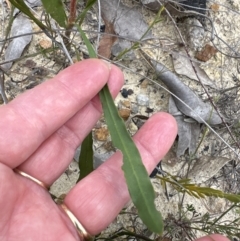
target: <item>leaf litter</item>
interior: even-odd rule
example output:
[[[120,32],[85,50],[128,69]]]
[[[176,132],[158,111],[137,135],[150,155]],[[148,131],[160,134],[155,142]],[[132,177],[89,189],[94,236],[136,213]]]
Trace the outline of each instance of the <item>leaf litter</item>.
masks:
[[[110,34],[114,32],[119,38],[115,42],[113,46],[114,47],[110,46],[112,53],[116,56],[126,49],[131,48],[132,42],[137,41],[143,41],[152,38],[151,30],[149,31],[149,27],[147,23],[143,19],[142,15],[138,7],[131,8],[121,3],[121,1],[117,0],[107,1],[109,0],[101,0],[101,14],[107,26],[112,25]],[[133,57],[134,55],[132,51],[126,55]]]
[[[211,87],[217,89],[217,87],[215,83],[210,79],[204,70],[205,69],[202,69],[196,61],[193,58],[191,62],[189,58],[187,55],[185,50],[181,50],[179,51],[173,51],[171,54],[174,66],[175,71],[180,75],[184,75],[191,79],[192,79],[199,82],[199,78],[203,85],[206,85]]]
[[[223,123],[221,118],[220,118],[218,113],[214,110],[211,104],[203,102],[197,95],[172,72],[162,64],[150,58],[150,61],[155,70],[158,77],[168,88],[173,95],[173,98],[177,108],[185,115],[192,118],[198,122],[203,123],[207,122],[211,125],[215,125]]]
[[[23,15],[19,14],[14,20],[12,26],[10,35],[15,38],[10,42],[5,52],[5,61],[10,61],[0,66],[6,70],[9,70],[11,67],[13,63],[11,60],[15,60],[19,58],[22,54],[27,45],[29,44],[32,39],[32,25],[29,19]]]
[[[185,154],[186,150],[188,150],[190,156],[192,154],[196,151],[196,149],[199,138],[201,130],[200,125],[199,123],[195,121],[190,121],[192,122],[185,121],[185,118],[183,114],[178,109],[174,101],[172,96],[170,96],[169,101],[169,113],[172,114],[177,122],[178,128],[178,143],[177,147],[176,156],[179,157]]]

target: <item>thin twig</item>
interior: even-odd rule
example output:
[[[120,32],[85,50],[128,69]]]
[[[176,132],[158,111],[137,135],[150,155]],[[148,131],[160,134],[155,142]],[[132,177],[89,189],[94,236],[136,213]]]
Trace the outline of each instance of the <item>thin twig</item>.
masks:
[[[95,50],[97,54],[98,50],[100,39],[101,24],[101,5],[100,0],[98,0],[98,31],[96,45]]]
[[[2,96],[2,98],[4,102],[4,104],[7,104],[8,102],[7,95],[6,97],[4,86],[4,74],[1,70],[0,75],[0,93]]]

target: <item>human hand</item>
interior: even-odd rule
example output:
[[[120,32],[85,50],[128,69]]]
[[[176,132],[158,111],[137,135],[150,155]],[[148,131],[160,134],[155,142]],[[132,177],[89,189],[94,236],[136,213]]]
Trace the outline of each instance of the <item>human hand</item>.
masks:
[[[92,128],[101,115],[101,105],[97,94],[107,82],[113,96],[117,95],[123,83],[123,75],[117,67],[111,65],[111,70],[107,64],[99,60],[92,59],[83,61],[68,68],[52,79],[21,95],[7,105],[0,107],[0,186],[1,190],[0,203],[0,240],[6,240],[63,241],[79,240],[77,231],[64,211],[55,204],[46,190],[31,180],[20,175],[12,170],[16,168],[34,177],[49,186],[62,174],[72,160],[75,150]],[[76,185],[68,194],[64,201],[66,205],[91,235],[97,234],[107,227],[114,219],[123,207],[130,199],[121,168],[122,162],[122,156],[120,152],[116,152],[110,159]],[[149,173],[151,172],[161,158],[166,154],[173,142],[177,131],[174,119],[166,113],[161,113],[153,116],[133,138],[141,154],[144,163]],[[205,238],[200,241],[209,241],[213,239]],[[225,241],[223,237],[214,240]]]

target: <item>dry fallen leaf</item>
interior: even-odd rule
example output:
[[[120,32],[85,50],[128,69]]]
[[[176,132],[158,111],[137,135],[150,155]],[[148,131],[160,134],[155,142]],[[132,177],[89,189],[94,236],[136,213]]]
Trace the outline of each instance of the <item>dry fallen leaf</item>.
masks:
[[[208,44],[206,44],[202,50],[196,53],[195,58],[201,61],[205,62],[212,58],[218,51],[217,49],[212,46]]]
[[[136,8],[130,8],[121,3],[119,0],[110,0],[112,1],[105,0],[101,0],[101,12],[105,22],[113,24],[113,31],[120,37],[122,37],[118,39],[119,44],[115,44],[115,51],[114,55],[117,55],[125,49],[131,47],[131,43],[130,40],[133,41],[145,40],[152,37],[151,30],[146,34],[149,27],[143,19],[141,12]]]
[[[109,22],[107,18],[106,19],[103,12],[102,17],[103,18],[105,25],[105,32],[103,36],[100,41],[98,49],[98,53],[99,55],[104,57],[108,59],[110,58],[111,54],[111,50],[114,43],[117,39],[116,35],[115,37],[114,27],[112,22]]]
[[[197,159],[191,170],[189,171],[188,178],[189,178],[193,181],[192,182],[199,184],[202,183],[206,181],[218,173],[221,168],[226,164],[232,160],[224,157],[202,156],[198,159]]]
[[[20,15],[18,15],[13,22],[13,24],[11,30],[11,37],[15,37],[10,43],[7,48],[5,52],[5,61],[9,61],[14,60],[20,57],[22,53],[25,48],[30,42],[32,38],[32,26],[30,20],[24,16]],[[14,62],[10,62],[2,65],[0,66],[6,70],[9,70]],[[24,35],[27,34],[29,35]]]
[[[184,117],[181,112],[179,112],[172,97],[170,97],[169,102],[169,113],[173,115],[176,120],[178,127],[178,144],[176,154],[177,158],[184,154],[187,149],[188,149],[189,154],[193,154],[196,150],[198,141],[200,134],[200,125],[199,123],[195,121],[191,122],[185,122]]]
[[[204,121],[212,125],[214,125],[222,123],[222,120],[218,114],[213,108],[211,104],[203,102],[190,88],[186,85],[174,74],[162,64],[146,56],[152,64],[158,76],[161,80],[176,97],[173,96],[174,101],[179,111],[180,111],[187,116],[194,119],[200,123],[204,123]]]
[[[179,52],[173,51],[172,54],[172,58],[175,70],[178,74],[187,76],[189,78],[197,81],[201,80],[202,84],[210,86],[216,89],[217,89],[217,87],[214,82],[210,79],[204,70],[199,67],[198,63],[197,63],[193,61],[191,62],[185,51],[181,51]],[[196,74],[195,72],[192,66],[193,65],[196,71]]]

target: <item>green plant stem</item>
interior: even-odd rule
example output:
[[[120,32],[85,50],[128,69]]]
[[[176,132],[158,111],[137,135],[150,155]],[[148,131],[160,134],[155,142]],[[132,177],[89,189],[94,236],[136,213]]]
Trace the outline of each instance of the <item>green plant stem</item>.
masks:
[[[231,207],[224,212],[216,219],[214,221],[210,227],[211,227],[217,223],[224,215],[225,217],[225,213],[226,214],[232,209],[237,206],[237,204],[233,204]]]

